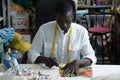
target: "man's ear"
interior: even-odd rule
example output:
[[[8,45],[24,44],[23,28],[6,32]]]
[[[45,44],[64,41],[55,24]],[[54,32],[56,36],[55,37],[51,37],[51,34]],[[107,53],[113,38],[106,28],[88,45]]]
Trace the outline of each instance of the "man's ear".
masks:
[[[71,16],[72,20],[74,19],[74,11]]]

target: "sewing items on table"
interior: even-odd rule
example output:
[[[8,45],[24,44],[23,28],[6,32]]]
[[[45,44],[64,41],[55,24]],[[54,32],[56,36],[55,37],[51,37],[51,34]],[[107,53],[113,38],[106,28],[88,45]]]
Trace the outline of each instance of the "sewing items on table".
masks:
[[[79,67],[76,72],[76,74],[68,75],[70,74],[66,75],[62,74],[64,73],[64,70],[61,70],[62,67],[59,68],[60,76],[63,77],[72,77],[77,76],[90,77],[92,76],[92,67],[90,66],[85,66],[83,67]]]
[[[39,71],[35,71],[31,68],[24,66],[19,66],[19,68],[17,67],[12,67],[8,69],[5,73],[6,74],[10,76],[31,76],[27,79],[30,80],[51,80],[50,75],[44,74],[43,74]]]

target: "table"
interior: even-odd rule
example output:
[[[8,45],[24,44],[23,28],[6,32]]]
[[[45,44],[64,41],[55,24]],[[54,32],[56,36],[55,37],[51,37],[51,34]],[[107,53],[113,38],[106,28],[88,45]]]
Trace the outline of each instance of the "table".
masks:
[[[59,71],[57,67],[55,67],[51,69],[49,69],[45,67],[43,67],[38,64],[20,64],[23,66],[27,66],[32,68],[37,71],[39,70],[44,74],[48,74],[52,77],[54,78],[51,80],[90,80],[90,78],[80,77],[82,76],[76,77],[60,77],[58,73],[59,73]],[[116,73],[120,73],[120,65],[94,65],[92,66],[93,72],[93,77],[102,76],[108,75]],[[5,72],[4,67],[3,69],[3,64],[0,64],[0,72]],[[26,77],[25,75],[24,77]],[[27,77],[29,77],[28,75]]]

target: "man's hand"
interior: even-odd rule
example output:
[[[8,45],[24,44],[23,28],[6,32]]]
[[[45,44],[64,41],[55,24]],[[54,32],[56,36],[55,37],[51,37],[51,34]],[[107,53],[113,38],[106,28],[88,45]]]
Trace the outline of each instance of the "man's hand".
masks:
[[[54,66],[59,66],[59,65],[56,58],[52,57],[54,58],[48,57],[50,58],[46,58],[45,65],[46,63],[46,66],[50,67],[50,68]]]
[[[57,59],[53,57],[54,58],[48,57],[40,56],[36,59],[35,63],[45,63],[46,65],[47,66],[51,68],[51,67],[55,66],[59,66],[58,63]]]
[[[76,75],[76,70],[81,66],[86,66],[91,65],[92,61],[91,60],[87,58],[82,58],[84,59],[79,59],[75,60],[70,63],[68,63],[64,66],[66,67],[61,68],[64,70],[64,74],[63,72],[64,76],[65,76],[69,74],[70,77],[73,73]]]
[[[78,60],[74,60],[74,61],[65,65],[65,67],[61,68],[64,70],[64,74],[63,72],[64,76],[65,76],[69,74],[70,77],[74,72],[76,75],[76,70],[78,69],[79,65],[79,61]]]

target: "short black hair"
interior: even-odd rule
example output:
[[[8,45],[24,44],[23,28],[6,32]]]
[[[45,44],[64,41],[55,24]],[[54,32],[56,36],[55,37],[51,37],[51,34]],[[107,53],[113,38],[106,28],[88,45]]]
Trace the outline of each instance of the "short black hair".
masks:
[[[73,13],[73,9],[71,4],[67,1],[64,0],[60,2],[56,5],[55,11],[56,9],[56,14],[59,14],[57,13],[61,14],[65,14],[69,11],[72,11]]]

